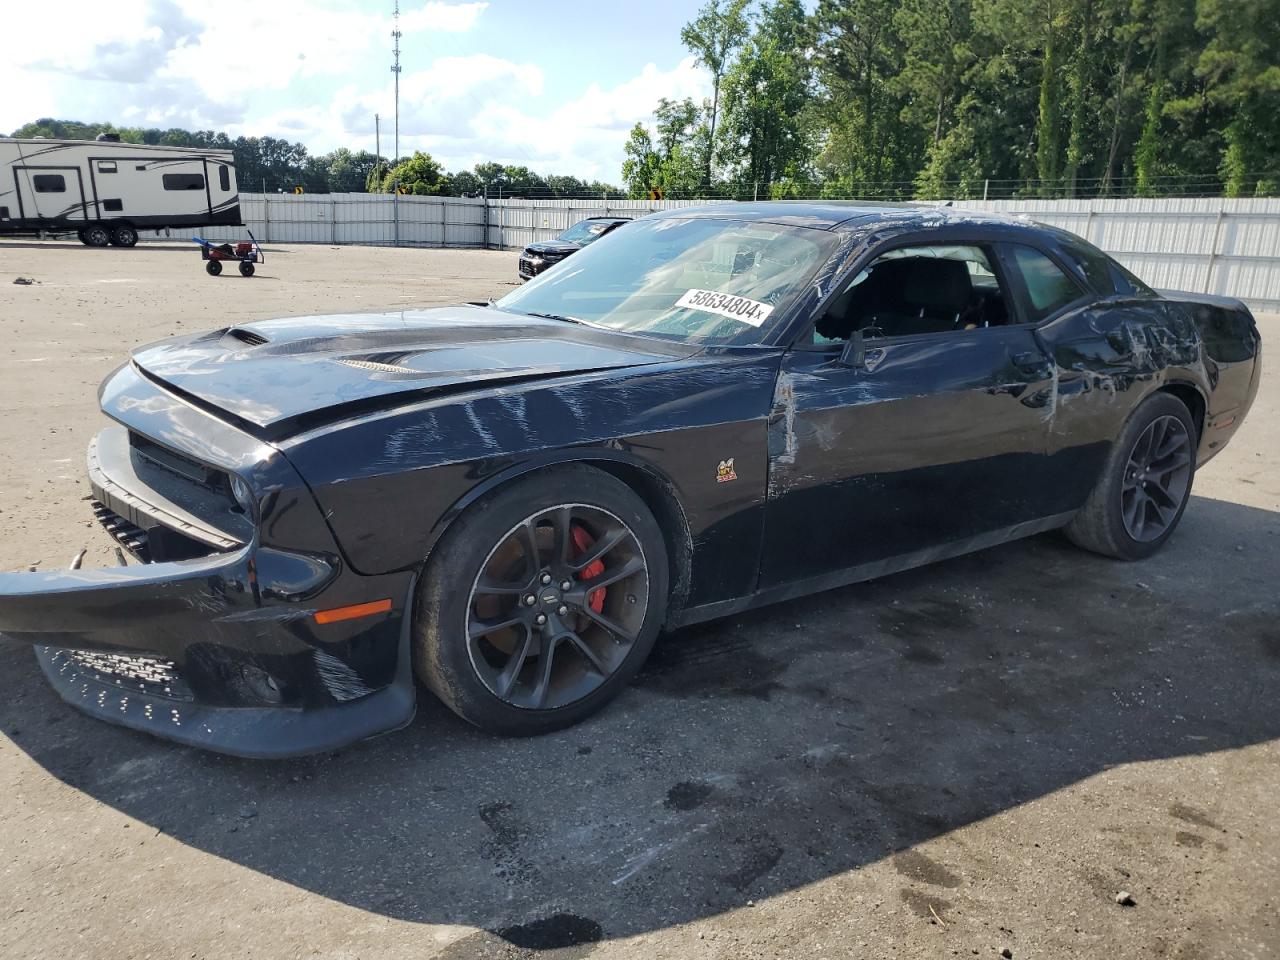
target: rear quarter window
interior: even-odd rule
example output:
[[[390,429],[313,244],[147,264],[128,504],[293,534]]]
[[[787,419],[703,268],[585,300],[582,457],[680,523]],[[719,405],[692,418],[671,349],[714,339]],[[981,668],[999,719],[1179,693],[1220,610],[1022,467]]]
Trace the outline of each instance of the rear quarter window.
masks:
[[[1029,319],[1035,321],[1049,316],[1065,306],[1081,297],[1083,292],[1077,283],[1067,273],[1045,254],[1029,246],[1014,244],[1009,247],[1014,268],[1019,274],[1025,287],[1029,310]]]
[[[1150,288],[1107,254],[1090,244],[1074,240],[1062,243],[1061,250],[1083,273],[1092,289],[1104,296],[1119,295],[1130,295],[1149,296],[1154,295]]]

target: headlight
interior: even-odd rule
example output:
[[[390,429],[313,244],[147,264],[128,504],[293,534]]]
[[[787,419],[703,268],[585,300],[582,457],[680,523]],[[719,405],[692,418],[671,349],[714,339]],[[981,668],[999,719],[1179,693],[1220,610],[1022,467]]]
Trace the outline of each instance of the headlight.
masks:
[[[240,477],[232,474],[231,481],[231,491],[238,505],[247,513],[253,513],[254,501],[252,493],[247,483]]]

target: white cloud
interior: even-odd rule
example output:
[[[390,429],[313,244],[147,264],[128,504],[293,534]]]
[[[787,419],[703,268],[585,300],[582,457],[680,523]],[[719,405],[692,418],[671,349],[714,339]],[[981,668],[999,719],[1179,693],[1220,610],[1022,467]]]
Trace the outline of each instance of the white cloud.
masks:
[[[473,28],[477,20],[489,5],[488,2],[445,3],[438,0],[432,0],[420,7],[412,9],[408,7],[401,10],[400,29],[405,33],[422,31],[445,32],[466,32]]]
[[[7,34],[20,40],[0,64],[0,83],[24,94],[0,102],[0,132],[45,115],[135,125],[224,130],[231,135],[273,135],[301,141],[317,154],[342,146],[373,150],[373,114],[382,114],[383,154],[391,154],[393,95],[389,70],[391,19],[384,5],[358,0],[270,0],[225,6],[198,0],[63,0],[58,7],[58,31],[49,31],[46,11],[21,3],[6,11]],[[439,56],[419,69],[410,55],[401,78],[401,154],[426,149],[454,171],[488,160],[526,165],[537,170],[617,181],[627,134],[636,121],[649,120],[659,97],[700,99],[709,93],[707,79],[690,57],[665,70],[650,62],[629,80],[609,87],[587,82],[569,102],[546,102],[548,80],[541,65],[481,54]],[[402,0],[401,27],[413,52],[446,50],[448,42],[432,36],[472,31],[484,22],[488,2]]]

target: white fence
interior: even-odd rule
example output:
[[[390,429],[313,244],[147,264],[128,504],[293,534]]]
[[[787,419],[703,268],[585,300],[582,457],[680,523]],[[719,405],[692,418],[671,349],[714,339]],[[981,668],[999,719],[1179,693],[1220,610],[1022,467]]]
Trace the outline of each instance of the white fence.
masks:
[[[1111,254],[1153,286],[1230,295],[1244,299],[1259,311],[1280,312],[1280,199],[1102,199],[1096,200],[1031,200],[959,201],[956,206],[1022,215],[1078,233]],[[552,238],[584,217],[607,215],[638,217],[657,210],[700,204],[706,201],[682,201],[473,199],[352,194],[300,195],[241,194],[242,215],[262,243],[301,243],[445,246],[511,249]],[[208,233],[215,239],[232,239],[241,235],[237,227]]]
[[[1076,233],[1106,251],[1153,287],[1212,293],[1238,297],[1259,311],[1280,312],[1280,199],[1195,199],[1051,200],[1016,200],[957,202],[957,206],[1023,215]]]

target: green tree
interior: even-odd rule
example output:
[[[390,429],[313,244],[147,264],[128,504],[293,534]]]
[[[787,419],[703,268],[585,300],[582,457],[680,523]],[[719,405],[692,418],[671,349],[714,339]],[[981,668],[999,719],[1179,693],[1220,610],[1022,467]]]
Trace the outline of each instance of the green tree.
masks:
[[[443,169],[429,154],[416,150],[412,156],[397,163],[384,173],[379,192],[392,193],[398,188],[412,194],[421,196],[440,195],[446,185]]]
[[[1212,37],[1196,63],[1196,74],[1206,85],[1205,100],[1223,111],[1226,121],[1223,133],[1225,144],[1220,167],[1228,196],[1276,192],[1280,187],[1275,174],[1280,165],[1280,0],[1199,0],[1197,7],[1197,28]]]
[[[792,178],[803,177],[810,146],[805,137],[806,112],[810,100],[809,71],[800,47],[806,28],[806,15],[800,0],[775,0],[762,9],[757,28],[724,78],[725,107],[719,157],[746,192],[764,186],[767,197],[772,183],[789,170]]]
[[[746,40],[750,27],[748,15],[750,0],[708,0],[694,19],[681,29],[681,41],[696,57],[698,63],[710,72],[712,80],[712,97],[706,102],[707,133],[704,139],[703,182],[705,186],[711,186],[713,170],[712,166],[721,101],[721,86],[734,53]]]

